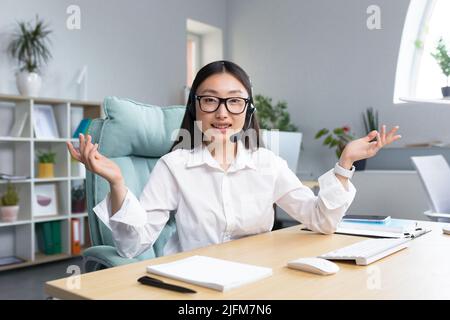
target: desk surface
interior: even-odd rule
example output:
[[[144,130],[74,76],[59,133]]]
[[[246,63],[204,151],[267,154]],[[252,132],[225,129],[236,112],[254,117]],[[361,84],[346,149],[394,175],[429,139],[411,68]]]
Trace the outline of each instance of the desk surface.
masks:
[[[68,289],[67,285],[75,282],[66,278],[45,283],[45,290],[48,295],[62,299],[262,299],[421,299],[450,299],[450,236],[443,234],[439,223],[426,222],[434,230],[410,242],[410,247],[367,266],[358,266],[350,262],[337,262],[341,269],[337,274],[329,276],[321,276],[290,269],[286,267],[286,262],[300,257],[315,256],[366,239],[359,237],[344,235],[321,235],[301,230],[300,225],[288,228],[177,254],[131,264],[81,275],[80,289]],[[193,255],[204,255],[273,268],[273,276],[226,292],[225,293],[161,277],[168,282],[192,288],[198,292],[195,294],[183,294],[146,286],[139,284],[136,279],[146,274],[146,265],[157,264],[176,260]]]
[[[302,185],[303,184],[312,189],[317,188],[315,187],[319,188],[320,187],[318,181],[312,180],[304,180],[306,181],[302,181]]]

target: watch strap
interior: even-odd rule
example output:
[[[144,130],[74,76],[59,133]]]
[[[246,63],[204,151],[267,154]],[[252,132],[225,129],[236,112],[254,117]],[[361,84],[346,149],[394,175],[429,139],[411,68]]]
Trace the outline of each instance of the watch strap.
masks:
[[[337,174],[338,174],[349,179],[351,179],[352,178],[355,171],[355,166],[352,165],[352,166],[351,170],[346,169],[339,165],[339,162],[337,162],[334,168],[334,173]]]

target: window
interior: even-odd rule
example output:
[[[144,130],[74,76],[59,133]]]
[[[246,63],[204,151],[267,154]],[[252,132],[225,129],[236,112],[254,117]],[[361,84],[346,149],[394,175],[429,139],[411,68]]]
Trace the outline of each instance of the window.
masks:
[[[191,86],[197,71],[199,70],[200,63],[201,59],[200,54],[201,54],[200,50],[201,44],[201,36],[193,33],[188,33],[187,38],[187,80],[186,84],[189,88]]]
[[[189,89],[198,70],[203,66],[210,62],[223,59],[223,50],[222,29],[197,21],[188,18],[186,27],[187,31],[186,52],[187,66],[186,89]]]
[[[450,11],[450,1],[446,0],[411,0],[404,27],[398,61],[394,95],[394,103],[400,102],[399,97],[405,97],[431,99],[437,99],[442,97],[441,91],[441,87],[446,86],[446,77],[442,73],[440,68],[431,54],[435,51],[436,45],[441,37],[447,45],[450,45],[450,20],[447,15]]]

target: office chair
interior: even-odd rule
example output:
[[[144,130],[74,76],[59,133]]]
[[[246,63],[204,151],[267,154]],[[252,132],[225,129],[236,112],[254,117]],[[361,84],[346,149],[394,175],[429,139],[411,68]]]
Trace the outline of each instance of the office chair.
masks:
[[[450,168],[444,157],[441,155],[430,156],[410,157],[413,163],[425,188],[429,202],[430,210],[423,213],[433,220],[443,222],[450,222]]]
[[[272,151],[286,161],[289,168],[297,175],[297,169],[300,156],[303,134],[299,132],[291,132],[277,131],[261,130],[261,135],[264,147]],[[292,218],[283,210],[274,203],[273,205],[275,217],[274,226],[274,230],[280,229],[284,227],[298,224],[299,223]]]
[[[157,107],[115,97],[106,97],[103,106],[106,118],[93,120],[89,129],[89,134],[92,135],[93,143],[99,143],[99,152],[116,162],[121,169],[127,186],[138,198],[147,182],[149,175],[159,158],[168,152],[173,142],[171,138],[172,134],[179,129],[185,112],[185,106]],[[83,252],[84,267],[86,272],[117,266],[152,258],[163,255],[163,248],[172,235],[176,232],[174,216],[174,212],[171,213],[171,217],[153,246],[137,257],[130,259],[119,256],[114,245],[112,233],[94,213],[93,209],[99,202],[103,200],[109,191],[109,185],[107,181],[99,176],[87,171],[86,182],[89,227],[92,246]]]

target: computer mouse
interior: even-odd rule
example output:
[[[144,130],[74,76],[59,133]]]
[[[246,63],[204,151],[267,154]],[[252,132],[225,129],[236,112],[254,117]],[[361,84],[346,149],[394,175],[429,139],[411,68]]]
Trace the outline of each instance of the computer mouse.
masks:
[[[446,234],[450,235],[450,225],[445,225],[443,228],[443,233]]]
[[[303,271],[317,274],[322,275],[329,275],[337,273],[340,270],[338,265],[332,262],[325,259],[313,257],[307,257],[305,258],[301,258],[288,262],[288,267],[291,268]]]

